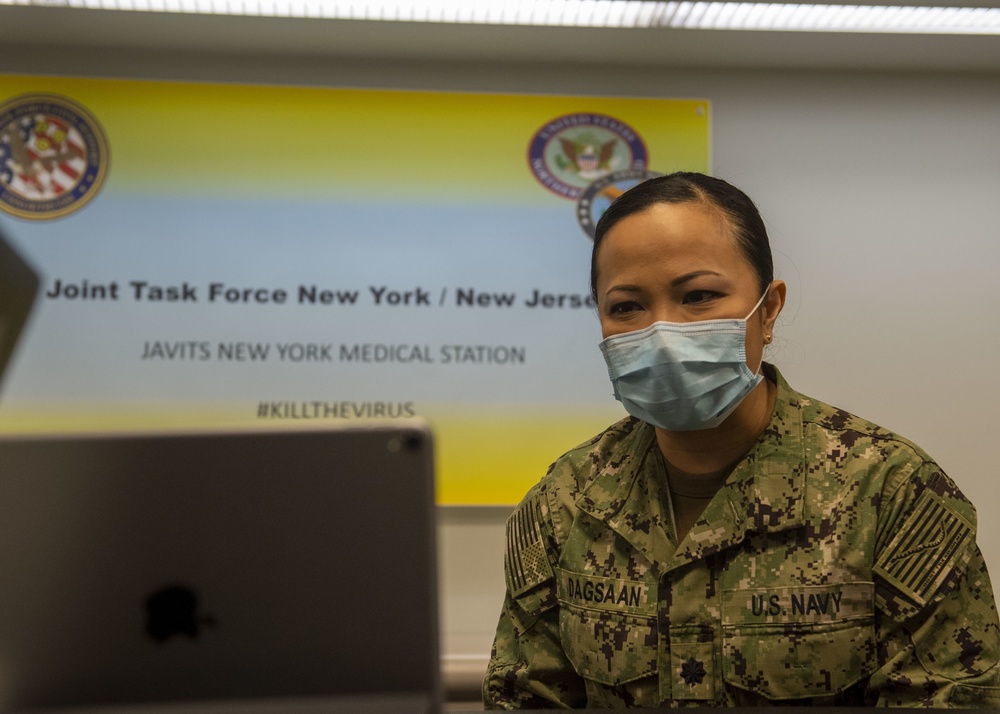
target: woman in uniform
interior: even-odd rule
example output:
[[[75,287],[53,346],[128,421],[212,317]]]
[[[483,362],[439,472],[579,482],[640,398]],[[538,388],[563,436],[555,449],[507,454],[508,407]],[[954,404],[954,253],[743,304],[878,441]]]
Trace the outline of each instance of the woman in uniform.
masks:
[[[789,704],[992,707],[1000,705],[1000,633],[989,577],[975,539],[976,511],[948,476],[917,446],[883,428],[794,391],[762,356],[785,301],[786,286],[774,278],[767,232],[752,200],[729,183],[700,174],[680,173],[648,180],[619,197],[599,220],[593,250],[591,281],[604,339],[601,345],[616,396],[631,415],[558,459],[508,520],[505,568],[507,591],[483,692],[487,708],[730,706]]]

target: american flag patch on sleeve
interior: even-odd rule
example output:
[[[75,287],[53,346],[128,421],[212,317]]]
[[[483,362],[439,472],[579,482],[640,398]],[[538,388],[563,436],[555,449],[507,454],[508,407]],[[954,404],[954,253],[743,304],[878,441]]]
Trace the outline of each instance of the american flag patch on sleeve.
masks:
[[[506,555],[505,572],[508,590],[512,596],[516,597],[545,582],[554,576],[543,545],[543,537],[538,523],[536,503],[529,498],[508,519],[506,530]]]
[[[938,589],[975,540],[973,524],[946,504],[941,497],[928,488],[919,496],[912,512],[906,519],[899,531],[876,561],[873,572],[884,579],[920,607],[933,599]]]

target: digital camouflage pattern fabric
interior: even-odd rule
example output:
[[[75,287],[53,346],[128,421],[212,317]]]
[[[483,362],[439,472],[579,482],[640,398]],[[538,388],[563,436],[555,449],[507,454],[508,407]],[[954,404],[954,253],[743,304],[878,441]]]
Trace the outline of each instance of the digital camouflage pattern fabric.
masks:
[[[717,706],[784,704],[1000,707],[1000,630],[988,573],[975,541],[976,512],[951,480],[915,445],[873,424],[792,391],[773,367],[767,365],[768,376],[779,385],[776,407],[769,425],[680,544],[674,534],[664,467],[652,427],[629,417],[560,458],[525,498],[508,522],[505,571],[508,589],[483,690],[486,708]]]

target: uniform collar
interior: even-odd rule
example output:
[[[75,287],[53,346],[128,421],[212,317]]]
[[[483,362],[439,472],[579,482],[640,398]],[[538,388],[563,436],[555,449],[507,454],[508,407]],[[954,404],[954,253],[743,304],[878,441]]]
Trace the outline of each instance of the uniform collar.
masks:
[[[775,407],[767,427],[718,492],[680,546],[676,548],[665,533],[674,527],[667,494],[666,478],[652,426],[640,421],[620,442],[617,459],[604,462],[602,469],[581,494],[578,503],[582,510],[603,521],[651,560],[669,568],[704,558],[739,543],[750,533],[776,532],[798,527],[804,523],[805,482],[804,445],[800,395],[789,387],[776,368],[765,363],[765,374],[778,385]]]

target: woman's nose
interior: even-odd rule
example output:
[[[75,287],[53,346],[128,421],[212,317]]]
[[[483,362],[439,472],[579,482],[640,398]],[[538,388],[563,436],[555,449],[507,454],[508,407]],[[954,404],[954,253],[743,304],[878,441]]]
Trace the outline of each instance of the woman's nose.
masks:
[[[683,322],[680,312],[677,305],[667,302],[659,302],[650,306],[649,311],[650,323],[657,322]]]

